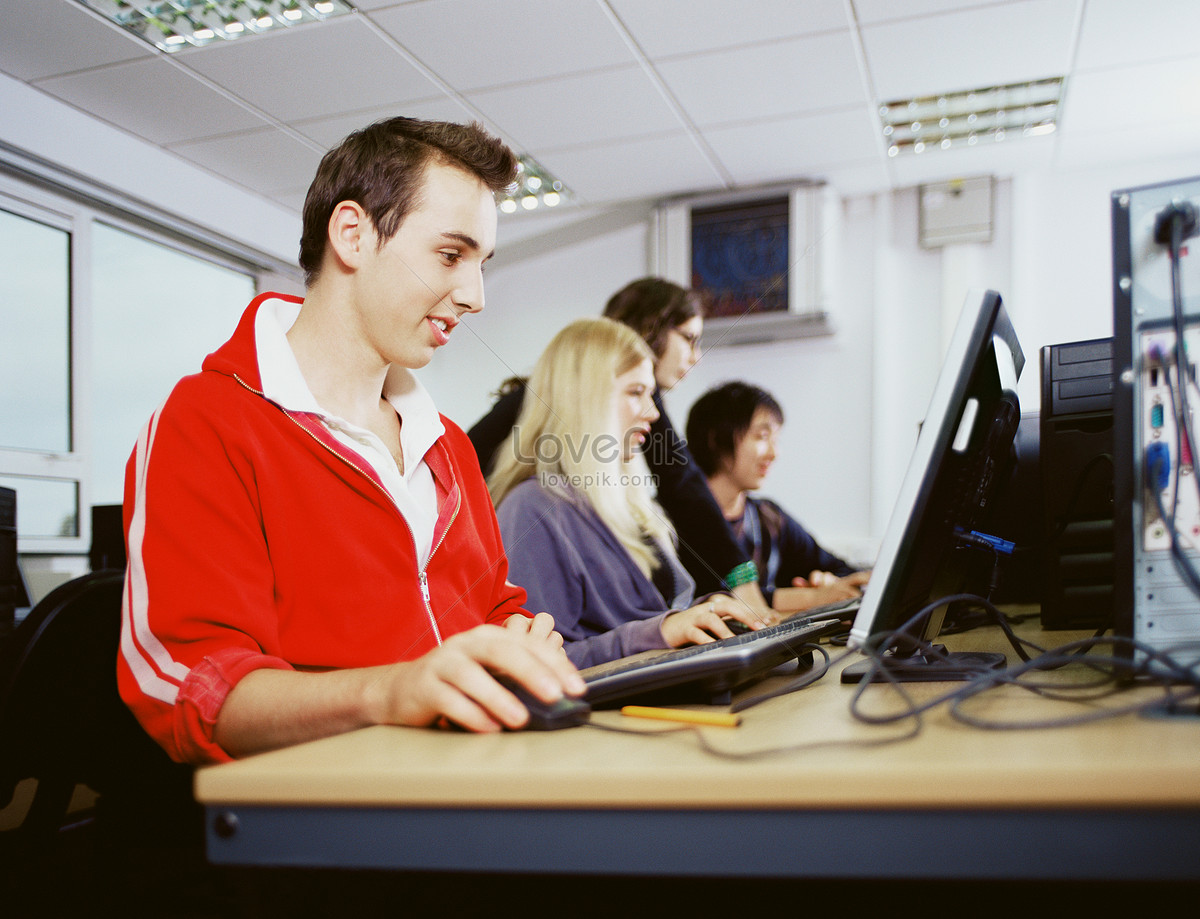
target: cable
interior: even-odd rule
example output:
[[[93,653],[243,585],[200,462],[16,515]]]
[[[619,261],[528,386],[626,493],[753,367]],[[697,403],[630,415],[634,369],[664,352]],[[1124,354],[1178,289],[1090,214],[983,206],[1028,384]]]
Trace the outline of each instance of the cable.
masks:
[[[1162,349],[1153,344],[1148,357],[1161,366],[1175,420],[1175,445],[1177,462],[1172,474],[1170,513],[1164,504],[1158,482],[1164,470],[1162,457],[1147,447],[1144,458],[1147,487],[1167,528],[1172,560],[1177,570],[1195,595],[1200,595],[1200,576],[1182,545],[1176,523],[1179,507],[1179,491],[1185,446],[1194,469],[1197,457],[1192,426],[1192,414],[1189,402],[1189,390],[1197,386],[1195,370],[1187,355],[1180,260],[1183,241],[1197,234],[1197,209],[1191,201],[1183,200],[1168,205],[1157,215],[1153,234],[1155,241],[1167,247],[1171,271],[1172,303],[1172,318],[1175,335],[1174,349],[1175,379],[1173,383],[1167,359]],[[1197,497],[1200,498],[1200,477],[1197,477]]]
[[[1022,663],[1002,670],[981,669],[977,676],[919,705],[889,673],[886,658],[880,651],[870,652],[873,664],[861,681],[851,701],[851,715],[865,723],[884,724],[910,719],[919,720],[922,714],[949,702],[952,716],[967,721],[969,716],[961,714],[961,702],[991,688],[1015,681],[1017,677],[1037,671],[1055,670],[1070,664],[1080,665],[1093,672],[1093,679],[1066,687],[1060,681],[1040,683],[1026,678],[1019,684],[1025,689],[1051,698],[1092,701],[1112,695],[1120,690],[1119,678],[1129,675],[1130,660],[1123,657],[1102,657],[1090,654],[1097,646],[1107,642],[1123,644],[1132,640],[1113,638],[1103,638],[1101,634],[1051,650],[1016,636],[1005,616],[987,600],[978,596],[959,594],[941,598],[920,610],[897,631],[885,637],[874,647],[887,648],[897,643],[897,634],[907,632],[939,606],[954,602],[979,604],[1001,628]],[[905,704],[897,711],[881,715],[867,713],[862,706],[867,689],[872,682],[887,682]],[[1195,683],[1196,675],[1156,650],[1139,648],[1150,658],[1162,664],[1179,679]],[[933,661],[930,674],[936,674],[936,660],[951,660],[939,646],[906,635],[904,639]],[[1111,717],[1163,704],[1163,700],[1154,700],[1127,708],[1090,713],[1084,720]],[[1058,719],[1024,726],[1040,727],[1075,723],[1075,719]],[[1134,676],[1146,675],[1143,667]],[[1079,699],[1082,690],[1091,694]]]
[[[1134,713],[1141,714],[1178,709],[1181,703],[1200,698],[1200,687],[1194,667],[1183,667],[1169,655],[1140,645],[1132,640],[1114,636],[1102,641],[1087,639],[1054,649],[1026,663],[994,674],[990,683],[982,678],[963,688],[950,703],[950,716],[969,726],[991,730],[1035,729],[1056,728],[1112,718]],[[1114,653],[1122,646],[1141,651],[1174,676],[1170,678],[1159,676],[1154,679],[1163,691],[1163,697],[1134,702],[1123,706],[1088,710],[1070,717],[1016,721],[989,720],[969,713],[963,709],[968,700],[999,685],[1013,685],[1047,699],[1079,703],[1092,702],[1118,694],[1123,689],[1121,677],[1128,667],[1129,656]],[[1114,655],[1092,655],[1086,663],[1101,673],[1107,665],[1112,668],[1108,688],[1101,692],[1092,691],[1100,684],[1088,682],[1065,685],[1061,683],[1041,684],[1022,679],[1025,675],[1035,669],[1059,668],[1065,662],[1078,661],[1077,648],[1092,649],[1101,644],[1112,644]],[[1172,684],[1179,682],[1184,684],[1181,689]],[[1139,671],[1148,676],[1143,664]]]
[[[1195,369],[1188,359],[1186,347],[1180,262],[1180,256],[1183,240],[1196,234],[1197,226],[1196,207],[1189,201],[1180,201],[1167,206],[1156,218],[1155,240],[1167,244],[1171,270],[1172,312],[1175,331],[1176,377],[1179,384],[1178,399],[1171,399],[1177,411],[1177,429],[1181,427],[1193,464],[1196,456],[1188,394],[1189,385],[1196,386]],[[1169,370],[1166,375],[1170,387]]]
[[[1164,504],[1159,489],[1153,486],[1161,469],[1161,458],[1152,458],[1148,450],[1146,458],[1148,467],[1147,471],[1150,482],[1149,489],[1159,513],[1168,529],[1171,557],[1180,574],[1188,584],[1194,594],[1200,595],[1200,574],[1192,564],[1178,538],[1175,521],[1177,510],[1177,487],[1173,489],[1173,499],[1175,503],[1169,514]],[[1176,471],[1176,484],[1179,476]]]
[[[851,656],[853,652],[847,651],[832,661],[828,652],[818,644],[808,643],[801,648],[800,653],[811,651],[821,654],[823,658],[821,665],[814,663],[804,674],[789,681],[780,688],[743,699],[731,705],[730,711],[734,713],[743,711],[764,701],[797,691],[815,683],[823,677],[833,665]]]
[[[908,724],[907,730],[881,737],[842,739],[821,739],[749,751],[722,750],[711,741],[716,735],[691,724],[649,730],[588,722],[591,727],[612,732],[644,736],[691,735],[703,753],[720,759],[743,761],[831,748],[874,748],[913,739],[923,731],[925,713],[946,704],[949,717],[965,725],[988,731],[1060,728],[1129,715],[1153,716],[1186,714],[1200,717],[1200,657],[1195,653],[1200,642],[1185,643],[1170,651],[1187,651],[1190,664],[1183,664],[1170,653],[1121,636],[1092,636],[1049,649],[1015,635],[1007,617],[985,598],[968,594],[945,596],[918,611],[909,621],[872,647],[888,648],[897,634],[909,631],[937,607],[954,602],[977,604],[994,619],[1022,661],[1000,670],[984,670],[966,682],[919,704],[888,671],[882,651],[864,650],[874,666],[858,684],[849,706],[854,719],[873,725]],[[1038,717],[1023,721],[988,719],[968,708],[974,701],[1003,686],[1013,686],[1050,701],[1082,707],[1077,713],[1062,717]],[[831,660],[821,648],[825,662],[781,689],[743,700],[730,710],[740,711],[773,697],[813,684],[852,652],[846,652]],[[886,714],[871,714],[862,709],[863,698],[871,685],[885,683],[903,702],[899,710]],[[1148,682],[1162,690],[1160,695],[1122,705],[1097,707],[1096,702],[1117,696],[1135,682]],[[1062,679],[1040,679],[1040,674],[1070,666],[1083,668],[1082,677],[1066,684]],[[950,660],[943,649],[921,640],[908,638],[934,660]],[[1139,665],[1132,665],[1136,653],[1142,655]],[[1106,646],[1110,653],[1095,653]]]

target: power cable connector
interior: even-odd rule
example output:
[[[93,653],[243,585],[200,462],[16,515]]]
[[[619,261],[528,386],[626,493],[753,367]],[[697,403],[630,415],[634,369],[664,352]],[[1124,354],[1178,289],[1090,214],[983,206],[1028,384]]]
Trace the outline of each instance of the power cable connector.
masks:
[[[1170,203],[1156,216],[1154,230],[1154,240],[1161,245],[1175,245],[1197,234],[1198,229],[1197,206],[1187,199]]]

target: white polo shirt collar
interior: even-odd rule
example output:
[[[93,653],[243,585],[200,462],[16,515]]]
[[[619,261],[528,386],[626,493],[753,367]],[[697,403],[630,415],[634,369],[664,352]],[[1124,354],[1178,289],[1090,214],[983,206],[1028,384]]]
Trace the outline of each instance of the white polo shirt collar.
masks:
[[[431,551],[433,532],[437,517],[436,487],[424,456],[445,430],[431,397],[413,373],[406,368],[393,365],[387,374],[382,395],[396,410],[401,420],[400,438],[406,469],[402,476],[389,450],[375,434],[325,410],[312,395],[285,335],[298,317],[302,305],[289,301],[269,299],[261,304],[255,319],[255,337],[262,390],[265,396],[289,411],[306,412],[318,417],[335,438],[370,463],[408,523],[413,533],[419,564],[424,565]]]

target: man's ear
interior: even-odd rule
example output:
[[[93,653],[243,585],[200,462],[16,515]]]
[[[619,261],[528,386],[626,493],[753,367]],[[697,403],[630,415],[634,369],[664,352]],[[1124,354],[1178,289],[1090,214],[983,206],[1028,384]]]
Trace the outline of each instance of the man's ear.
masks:
[[[375,243],[374,227],[361,206],[355,201],[341,201],[333,208],[328,225],[328,244],[330,252],[344,270],[354,270],[361,265],[363,256],[374,249]]]
[[[734,469],[736,450],[739,439],[735,437],[734,444],[734,452],[727,452],[718,441],[716,431],[709,433],[709,447],[712,454],[717,460],[717,472],[731,475]]]

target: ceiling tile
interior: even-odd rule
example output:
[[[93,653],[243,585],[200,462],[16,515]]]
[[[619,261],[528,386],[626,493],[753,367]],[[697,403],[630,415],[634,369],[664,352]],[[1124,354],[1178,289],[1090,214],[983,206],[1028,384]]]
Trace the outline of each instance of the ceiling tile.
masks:
[[[848,30],[660,62],[655,66],[690,118],[700,126],[833,108],[868,101]]]
[[[370,18],[460,92],[540,79],[633,63],[635,57],[596,0],[523,0],[518,4],[488,0],[431,0],[382,10]]]
[[[301,215],[308,188],[306,184],[288,191],[280,191],[266,195],[271,199],[294,213]]]
[[[73,0],[3,0],[3,24],[0,28],[0,70],[20,79],[29,81],[56,74],[70,73],[112,63],[150,57],[155,53],[151,46],[96,17]]]
[[[38,81],[38,87],[72,105],[157,144],[161,144],[222,134],[264,126],[264,120],[236,102],[213,92],[190,74],[177,68],[163,55],[152,59],[110,66],[96,70]]]
[[[1070,66],[1076,15],[1076,0],[1028,0],[863,28],[863,43],[873,84],[882,102],[915,96],[1005,84],[1066,74]]]
[[[794,0],[741,0],[733,9],[727,0],[659,0],[649,3],[644,0],[609,0],[610,5],[646,55],[653,59],[672,55],[687,54],[847,28],[848,24],[844,0],[807,0],[802,5]]]
[[[722,163],[744,184],[759,183],[813,177],[830,167],[842,164],[861,164],[879,160],[880,145],[876,138],[870,112],[864,107],[838,112],[778,120],[739,127],[707,130],[704,136]]]
[[[322,154],[279,130],[270,129],[202,141],[177,144],[170,147],[173,152],[217,174],[236,176],[244,187],[256,192],[269,195],[278,191],[290,192],[299,187],[307,188],[315,173]]]
[[[229,89],[243,99],[281,121],[342,113],[350,105],[359,109],[434,97],[440,93],[439,88],[366,24],[351,16],[330,21],[177,53],[180,62]]]
[[[681,131],[671,135],[629,141],[618,144],[594,144],[546,155],[540,162],[556,176],[570,176],[569,188],[586,203],[606,203],[639,198],[652,198],[694,191],[725,188],[723,177],[687,133]]]
[[[354,0],[353,6],[358,10],[368,12],[391,7],[402,5],[413,2],[415,0]]]
[[[296,209],[302,200],[320,153],[351,131],[394,113],[460,121],[477,119],[520,152],[534,156],[574,188],[584,204],[606,205],[644,194],[646,199],[821,176],[844,193],[861,193],[965,175],[1169,157],[1200,162],[1200,48],[1200,1],[1184,0],[737,0],[357,0],[353,16],[168,56],[103,21],[76,0],[0,0],[0,91],[29,82],[37,92],[5,92],[13,110],[0,114],[0,138],[19,145],[44,110],[52,115],[60,101],[152,143],[165,145],[211,172]],[[1069,76],[1060,130],[1049,138],[890,160],[874,132],[878,103],[904,96],[1063,74]],[[553,33],[555,40],[537,43],[525,35]],[[637,165],[636,175],[619,174],[626,163]]]
[[[326,149],[338,143],[350,133],[382,119],[397,116],[465,123],[475,119],[474,113],[457,101],[447,96],[429,100],[384,106],[376,108],[350,111],[333,116],[314,119],[303,119],[291,123],[292,127]]]
[[[654,83],[639,66],[634,66],[608,72],[565,77],[553,81],[470,94],[467,99],[495,123],[504,125],[524,151],[552,150],[620,138],[631,138],[679,130],[683,126]]]
[[[1131,3],[1126,0],[1089,0],[1083,18],[1076,63],[1080,70],[1103,69],[1125,64],[1165,60],[1170,58],[1197,54],[1200,35],[1200,4],[1192,0],[1156,0],[1152,3]]]
[[[1186,137],[1196,138],[1200,122],[1200,95],[1194,92],[1181,92],[1181,87],[1200,87],[1200,57],[1103,71],[1078,74],[1069,82],[1062,121],[1068,131],[1105,131],[1113,126],[1129,130],[1159,124],[1172,128]]]
[[[895,0],[854,0],[853,7],[857,21],[862,25],[917,18],[996,4],[997,0],[904,0],[900,3]]]

